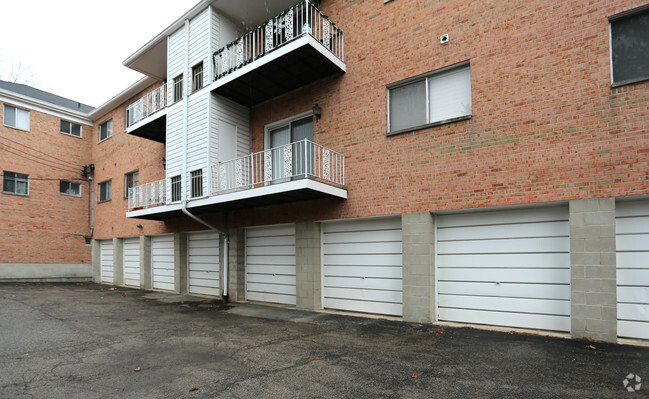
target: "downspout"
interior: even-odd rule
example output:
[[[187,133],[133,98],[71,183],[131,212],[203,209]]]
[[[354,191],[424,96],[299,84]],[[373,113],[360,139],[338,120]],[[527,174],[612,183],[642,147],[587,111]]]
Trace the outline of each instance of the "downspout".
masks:
[[[89,238],[92,239],[94,232],[94,181],[92,176],[89,176],[90,196],[90,233]]]
[[[228,253],[229,237],[226,232],[211,225],[202,219],[191,213],[187,209],[187,205],[188,201],[187,194],[190,184],[187,184],[189,180],[187,172],[188,135],[188,97],[189,91],[187,88],[191,81],[191,75],[183,83],[184,87],[183,94],[183,132],[184,142],[182,154],[183,159],[182,166],[181,193],[182,207],[181,209],[183,213],[199,223],[220,234],[224,234],[224,262],[223,260],[224,274],[223,297],[227,299],[228,293]],[[189,47],[188,43],[189,37],[189,20],[185,19],[185,49],[184,76],[187,76],[189,69]]]

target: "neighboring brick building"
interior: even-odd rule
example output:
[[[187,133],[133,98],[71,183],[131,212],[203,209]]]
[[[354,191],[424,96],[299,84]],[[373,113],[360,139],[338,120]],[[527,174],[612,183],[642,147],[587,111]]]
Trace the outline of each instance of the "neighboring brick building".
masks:
[[[88,154],[95,166],[96,197],[93,253],[94,279],[110,283],[284,304],[306,309],[332,309],[394,315],[413,322],[457,322],[569,332],[572,336],[611,341],[619,337],[649,339],[649,61],[649,6],[642,1],[585,1],[506,3],[323,0],[318,9],[308,1],[278,0],[259,10],[242,2],[204,0],[123,63],[149,76],[89,114],[94,126]],[[246,32],[237,20],[256,28]]]

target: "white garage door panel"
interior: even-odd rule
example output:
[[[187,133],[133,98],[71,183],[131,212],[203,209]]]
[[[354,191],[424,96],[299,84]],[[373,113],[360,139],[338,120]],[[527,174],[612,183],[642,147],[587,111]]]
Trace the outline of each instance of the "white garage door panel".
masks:
[[[391,218],[325,223],[323,227],[323,305],[326,308],[392,315],[402,315],[402,242],[401,221],[399,217]]]
[[[468,309],[479,310],[489,310],[509,312],[532,312],[542,314],[570,315],[570,302],[565,300],[541,300],[535,299],[513,298],[488,297],[478,296],[459,296],[439,295],[439,306],[444,307],[450,307],[455,306]]]
[[[570,331],[570,317],[562,316],[539,314],[506,312],[484,311],[448,308],[443,310],[444,320],[460,320],[466,323],[470,323],[494,325],[523,328],[562,331]]]
[[[259,227],[246,229],[246,298],[250,300],[295,305],[296,301],[296,259],[295,224],[286,225]]]
[[[101,281],[113,284],[114,280],[114,260],[113,245],[112,240],[100,240],[100,259]]]
[[[219,243],[220,237],[218,233],[214,232],[188,233],[188,288],[190,293],[209,295],[220,296],[220,272]]]
[[[152,286],[154,289],[169,290],[174,290],[175,286],[174,245],[174,235],[163,235],[161,236],[152,236],[151,241]]]
[[[440,294],[459,295],[473,295],[503,297],[509,298],[552,299],[570,300],[570,288],[568,284],[558,285],[560,284],[517,284],[505,283],[497,284],[494,282],[452,282],[440,281],[438,284],[438,291]]]
[[[139,238],[125,238],[123,241],[123,255],[124,277],[124,281],[125,285],[139,287],[140,285],[140,249]]]
[[[525,254],[521,253],[514,257],[504,257],[499,254],[466,254],[438,255],[438,264],[442,264],[446,267],[492,268],[561,268],[570,263],[570,255],[566,253],[533,253]]]
[[[620,202],[616,203],[616,238],[617,254],[616,258],[617,268],[617,294],[618,336],[628,338],[649,339],[649,201]]]
[[[568,210],[566,206],[556,207],[480,212],[437,216],[437,240],[438,320],[452,321],[551,330],[570,331],[570,251]]]

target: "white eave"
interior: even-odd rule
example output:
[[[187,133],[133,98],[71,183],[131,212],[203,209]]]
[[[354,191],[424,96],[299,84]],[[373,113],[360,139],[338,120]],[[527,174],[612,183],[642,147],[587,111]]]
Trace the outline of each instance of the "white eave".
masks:
[[[57,105],[28,96],[9,91],[4,89],[0,89],[0,100],[19,107],[22,107],[52,115],[77,123],[92,126],[92,121],[86,113]]]
[[[155,83],[157,79],[151,77],[145,76],[100,106],[91,111],[87,116],[90,120],[95,121],[99,119],[112,110],[119,106],[130,98],[136,95],[148,87]]]

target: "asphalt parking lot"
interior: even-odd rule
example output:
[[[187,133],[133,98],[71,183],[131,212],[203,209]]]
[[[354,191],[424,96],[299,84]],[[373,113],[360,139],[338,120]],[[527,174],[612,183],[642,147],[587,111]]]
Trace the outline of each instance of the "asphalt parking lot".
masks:
[[[315,398],[461,398],[520,398],[649,397],[649,382],[635,392],[628,392],[622,381],[631,373],[649,379],[649,348],[459,328],[452,328],[283,309],[250,304],[228,305],[207,299],[90,284],[0,284],[0,398],[275,398],[292,397]]]

